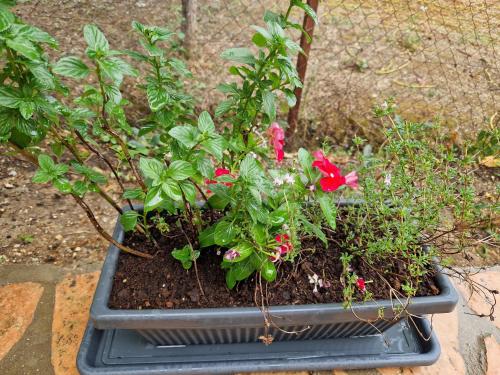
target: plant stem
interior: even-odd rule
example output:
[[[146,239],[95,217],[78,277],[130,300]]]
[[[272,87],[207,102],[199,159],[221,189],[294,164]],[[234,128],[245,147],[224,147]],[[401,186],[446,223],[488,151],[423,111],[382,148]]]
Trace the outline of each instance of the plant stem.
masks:
[[[76,135],[83,144],[109,167],[121,189],[122,193],[126,192],[125,191],[125,188],[117,172],[110,161],[96,148],[86,141],[82,134],[78,131],[74,131]],[[132,210],[134,209],[133,205],[130,199],[126,199],[129,206]]]
[[[101,115],[103,122],[103,129],[111,136],[112,136],[119,145],[135,177],[141,188],[145,192],[147,192],[147,188],[145,184],[137,170],[132,160],[130,153],[126,144],[121,138],[111,127],[107,118],[106,113],[106,102],[107,104],[106,94],[104,88],[103,81],[99,65],[96,63],[96,72],[98,79],[102,98]]]
[[[83,165],[84,163],[83,159],[79,155],[77,150],[67,141],[53,128],[49,129],[53,135],[65,146],[76,159],[79,163]],[[110,196],[96,184],[94,185],[97,189],[98,194],[110,204],[119,214],[123,214],[123,211],[119,205],[115,202],[111,196]]]
[[[35,156],[26,150],[21,148],[15,144],[11,141],[8,142],[9,146],[16,152],[20,154],[25,158],[27,159],[27,161],[33,164],[38,165],[38,162]]]
[[[89,206],[83,201],[83,199],[72,193],[71,195],[77,203],[85,212],[87,216],[95,228],[102,237],[115,246],[121,250],[128,253],[141,257],[149,259],[153,259],[153,256],[130,248],[118,242],[111,236],[106,232],[98,222]]]

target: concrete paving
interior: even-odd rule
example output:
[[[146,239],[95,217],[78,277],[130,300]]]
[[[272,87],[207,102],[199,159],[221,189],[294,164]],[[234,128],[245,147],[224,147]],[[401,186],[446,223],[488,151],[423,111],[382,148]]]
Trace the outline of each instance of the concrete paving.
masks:
[[[76,355],[88,317],[88,311],[99,274],[100,264],[94,264],[81,269],[67,269],[50,265],[6,265],[0,266],[0,375],[78,375],[75,364]],[[500,337],[499,320],[492,321],[474,315],[486,312],[487,305],[477,297],[469,298],[467,290],[463,285],[456,285],[463,296],[455,312],[433,316],[432,321],[442,348],[442,355],[437,363],[428,367],[360,370],[355,371],[343,370],[317,372],[273,373],[285,375],[411,375],[452,375],[500,375]],[[477,276],[478,280],[486,284],[489,288],[500,290],[500,266],[496,266]]]

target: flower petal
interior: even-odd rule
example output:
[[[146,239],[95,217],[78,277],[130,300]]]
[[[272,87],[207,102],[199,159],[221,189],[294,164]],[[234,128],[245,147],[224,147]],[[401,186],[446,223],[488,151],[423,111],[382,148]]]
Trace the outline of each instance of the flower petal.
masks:
[[[345,177],[343,176],[339,176],[337,177],[326,177],[321,179],[320,182],[321,187],[323,191],[328,192],[334,191],[338,189],[341,186],[345,184]]]

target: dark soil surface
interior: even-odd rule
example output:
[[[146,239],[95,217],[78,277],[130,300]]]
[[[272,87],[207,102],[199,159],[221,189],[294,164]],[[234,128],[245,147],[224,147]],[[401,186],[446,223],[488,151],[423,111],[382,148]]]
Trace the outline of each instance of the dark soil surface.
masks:
[[[220,267],[222,260],[222,254],[217,255],[217,248],[203,249],[197,264],[200,283],[205,295],[203,296],[197,283],[194,267],[189,270],[184,270],[179,262],[169,254],[173,249],[183,247],[186,243],[186,239],[182,232],[174,227],[175,218],[170,218],[172,229],[166,237],[159,237],[158,242],[160,250],[155,249],[141,234],[127,236],[124,243],[133,248],[155,255],[154,259],[149,260],[126,254],[120,254],[109,304],[109,308],[122,309],[156,309],[227,307],[239,307],[261,305],[261,291],[265,299],[265,305],[288,305],[343,302],[343,287],[341,283],[342,265],[339,259],[341,249],[333,243],[327,248],[317,239],[306,239],[302,241],[302,251],[295,263],[285,262],[278,263],[278,279],[272,283],[262,282],[262,289],[258,288],[258,279],[254,276],[240,283],[231,291],[226,287],[224,271]],[[372,293],[375,299],[389,299],[389,289],[386,283],[375,270],[386,270],[384,277],[396,290],[402,292],[401,285],[408,272],[402,265],[396,263],[388,267],[386,262],[369,266],[358,259],[352,262],[353,271],[367,281],[367,290]],[[432,276],[420,284],[417,296],[440,294]],[[308,278],[316,273],[328,287],[319,287],[317,292],[313,292],[314,286]],[[356,297],[363,300],[363,295],[359,290]]]

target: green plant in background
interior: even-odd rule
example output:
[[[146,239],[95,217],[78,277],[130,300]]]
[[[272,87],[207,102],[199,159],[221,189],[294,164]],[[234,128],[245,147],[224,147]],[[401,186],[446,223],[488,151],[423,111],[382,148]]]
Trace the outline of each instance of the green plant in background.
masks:
[[[43,50],[43,46],[56,47],[56,42],[41,30],[22,23],[10,10],[15,1],[0,1],[0,52],[4,63],[0,88],[0,138],[39,167],[32,181],[52,185],[75,200],[102,236],[122,250],[143,257],[152,256],[116,242],[100,225],[84,198],[95,192],[119,213],[124,230],[144,237],[151,246],[158,247],[157,238],[168,235],[172,230],[180,230],[185,238],[184,244],[170,253],[186,269],[193,268],[198,276],[197,259],[205,252],[221,262],[229,289],[254,274],[269,282],[276,280],[281,262],[295,262],[303,252],[304,239],[315,241],[315,251],[324,251],[338,258],[343,268],[341,279],[346,307],[357,299],[368,300],[372,298],[371,284],[376,282],[398,298],[410,298],[433,276],[432,259],[437,256],[445,266],[448,253],[467,250],[471,230],[484,221],[472,187],[471,158],[432,142],[425,136],[434,125],[408,122],[394,115],[394,104],[390,100],[375,110],[376,117],[382,118],[387,140],[377,154],[361,156],[360,183],[356,171],[345,174],[328,158],[329,146],[311,153],[301,147],[295,157],[284,160],[285,132],[276,120],[279,97],[295,106],[294,88],[302,86],[291,58],[302,50],[287,34],[290,28],[303,31],[301,25],[290,21],[293,9],[300,9],[316,20],[316,16],[308,5],[298,0],[291,0],[285,14],[265,12],[265,27],[256,26],[252,40],[257,50],[256,54],[247,48],[232,48],[222,53],[222,58],[236,62],[229,71],[240,79],[239,83],[225,83],[218,87],[226,96],[212,115],[206,111],[195,113],[193,98],[185,93],[183,82],[191,74],[176,56],[172,48],[162,49],[175,35],[167,29],[133,22],[132,26],[139,36],[143,52],[113,50],[102,32],[94,25],[84,26],[85,57],[65,56],[52,65]],[[139,83],[151,110],[135,123],[130,123],[125,111],[128,101],[122,97],[121,89],[124,77],[138,77],[140,72],[125,60],[134,57],[145,72]],[[59,99],[69,91],[59,81],[58,75],[86,83],[81,94],[69,104]],[[329,286],[316,273],[309,276],[315,294]],[[115,200],[103,187],[112,180],[120,189],[121,199]],[[457,233],[453,249],[440,243],[443,234]],[[344,207],[337,204],[340,196],[356,198],[356,205]],[[108,171],[97,170],[89,160],[90,155],[106,165]],[[364,273],[368,269],[378,275],[378,280],[368,280]],[[144,210],[134,210],[133,202],[143,204]],[[408,276],[402,281],[391,276],[402,273]],[[134,181],[125,181],[123,175],[129,171]],[[121,200],[128,202],[128,211],[121,208]],[[358,137],[354,143],[360,147],[364,142]]]

